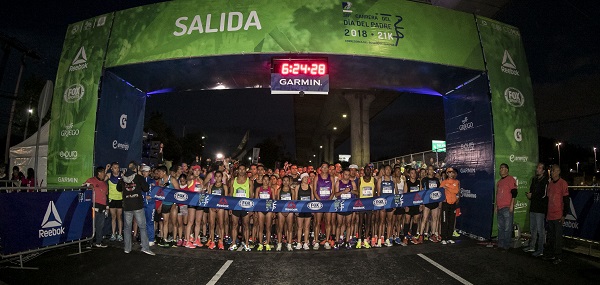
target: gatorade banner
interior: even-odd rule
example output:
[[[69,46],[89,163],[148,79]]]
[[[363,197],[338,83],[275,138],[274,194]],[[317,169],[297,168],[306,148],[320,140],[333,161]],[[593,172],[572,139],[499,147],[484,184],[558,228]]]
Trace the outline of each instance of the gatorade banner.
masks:
[[[529,202],[525,194],[529,189],[529,184],[534,173],[538,159],[538,139],[532,86],[520,33],[517,28],[483,17],[477,17],[477,23],[479,30],[490,83],[492,108],[495,162],[495,181],[500,180],[499,166],[502,162],[508,164],[510,169],[509,174],[515,177],[518,183],[518,191],[514,211],[514,223],[523,228],[528,229],[528,208]],[[497,233],[497,219],[494,218],[493,235]]]
[[[391,195],[386,197],[341,199],[331,200],[309,200],[311,201],[289,200],[251,199],[217,195],[205,194],[155,186],[151,190],[150,195],[157,200],[166,201],[181,204],[229,210],[238,210],[256,212],[311,213],[320,212],[336,212],[340,213],[389,209],[435,203],[444,201],[445,197],[443,188],[433,188],[428,190],[400,195]]]
[[[92,216],[93,194],[92,190],[82,190],[80,191],[13,193],[0,193],[0,245],[2,255],[8,255],[73,241],[89,238],[93,237],[93,220]]]
[[[286,0],[273,1],[253,0],[238,1],[208,0],[175,0],[116,12],[107,58],[107,67],[112,67],[152,61],[208,56],[259,53],[322,53],[373,56],[430,62],[479,70],[484,69],[476,27],[471,14],[409,1],[391,0],[347,1],[308,1]]]
[[[47,181],[47,186],[80,186],[89,177],[93,175],[94,158],[93,154],[96,125],[96,116],[98,96],[98,87],[101,76],[112,19],[112,14],[106,14],[70,25],[67,31],[55,83],[48,144]]]
[[[95,163],[102,166],[114,162],[121,162],[120,167],[125,168],[127,163],[131,161],[141,161],[144,118],[144,114],[146,98],[146,94],[132,86],[122,79],[110,72],[105,72],[102,91],[99,105],[98,116],[100,119],[97,124],[97,133],[95,147]]]
[[[563,225],[563,234],[566,236],[576,237],[589,240],[600,241],[600,187],[569,187],[569,195],[571,199],[571,203]]]

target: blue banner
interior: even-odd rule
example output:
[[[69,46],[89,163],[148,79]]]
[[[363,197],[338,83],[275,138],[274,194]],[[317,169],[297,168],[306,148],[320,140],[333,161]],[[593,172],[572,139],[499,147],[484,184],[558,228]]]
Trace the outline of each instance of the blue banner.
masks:
[[[569,187],[569,195],[571,199],[571,203],[569,206],[569,211],[565,218],[565,221],[563,225],[563,231],[564,235],[597,241],[600,241],[600,187],[573,188]]]
[[[461,184],[459,206],[462,215],[457,218],[456,227],[467,232],[482,237],[489,238],[492,232],[494,191],[494,151],[493,147],[491,107],[488,96],[488,82],[486,76],[480,76],[451,93],[444,96],[444,100],[447,150],[446,163],[457,171],[457,178]]]
[[[16,193],[0,193],[0,241],[2,255],[8,255],[53,245],[92,237],[93,233],[92,204],[93,190],[82,190],[80,191],[48,192]]]
[[[290,200],[252,199],[206,194],[156,186],[151,189],[150,195],[157,200],[189,205],[230,210],[237,210],[257,212],[311,213],[322,212],[335,212],[342,213],[346,212],[367,211],[405,207],[440,202],[444,201],[445,197],[443,188],[434,188],[418,192],[371,198],[358,198],[330,200],[309,200],[311,201]]]
[[[97,118],[97,131],[95,147],[95,165],[105,165],[115,161],[120,162],[120,167],[125,168],[130,161],[141,162],[143,132],[144,114],[146,98],[145,94],[124,80],[107,71],[104,76]]]

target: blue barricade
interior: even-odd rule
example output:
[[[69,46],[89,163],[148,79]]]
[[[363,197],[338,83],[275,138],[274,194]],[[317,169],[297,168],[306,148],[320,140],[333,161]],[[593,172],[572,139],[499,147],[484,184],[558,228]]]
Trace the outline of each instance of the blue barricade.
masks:
[[[571,199],[571,205],[569,205],[569,211],[566,216],[563,226],[563,231],[564,235],[569,236],[596,241],[600,241],[600,187],[569,187],[569,195]]]
[[[45,247],[93,237],[92,203],[93,195],[92,190],[79,190],[77,191],[45,192],[19,193],[0,193],[0,243],[2,255],[9,255]]]
[[[418,192],[372,198],[358,198],[330,200],[312,200],[310,201],[290,200],[253,199],[205,194],[155,186],[151,190],[151,196],[158,200],[194,206],[232,210],[254,211],[261,212],[281,212],[304,213],[327,212],[344,212],[367,211],[386,209],[419,205],[440,202],[445,200],[444,188],[435,188]]]

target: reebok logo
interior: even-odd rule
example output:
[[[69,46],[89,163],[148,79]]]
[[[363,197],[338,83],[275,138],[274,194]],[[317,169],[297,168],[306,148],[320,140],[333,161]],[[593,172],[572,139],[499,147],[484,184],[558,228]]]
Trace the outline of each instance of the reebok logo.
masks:
[[[43,238],[48,237],[65,234],[65,229],[62,225],[62,221],[55,206],[53,201],[50,201],[48,207],[41,224],[42,229],[39,230],[39,238]],[[52,229],[44,230],[48,228]]]
[[[79,50],[73,61],[71,66],[69,68],[69,72],[86,69],[87,67],[87,57],[84,46],[82,46]]]
[[[519,72],[513,60],[508,51],[509,50],[505,50],[504,53],[502,62],[501,71],[505,73],[517,76],[519,76]]]
[[[565,217],[565,220],[563,224],[563,227],[575,229],[578,229],[577,215],[576,213],[572,199],[570,199],[570,203],[569,212]]]

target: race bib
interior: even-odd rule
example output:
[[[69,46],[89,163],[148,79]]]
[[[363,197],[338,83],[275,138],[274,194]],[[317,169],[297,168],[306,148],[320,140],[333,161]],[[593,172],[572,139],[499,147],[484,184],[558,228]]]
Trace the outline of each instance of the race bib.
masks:
[[[418,186],[414,186],[409,188],[410,192],[417,192],[419,191],[419,187]]]
[[[270,199],[270,195],[271,194],[262,192],[260,193],[259,194],[259,198],[262,199]]]
[[[285,194],[281,194],[281,200],[291,200],[292,196],[291,198],[291,194],[287,193],[283,193]]]
[[[438,187],[437,182],[433,181],[430,181],[429,184],[429,189],[436,188]]]
[[[393,187],[388,186],[384,186],[382,189],[382,193],[385,194],[392,194],[393,192]]]
[[[399,190],[399,192],[403,192],[404,188],[404,183],[397,183],[397,187]]]
[[[212,191],[212,195],[222,195],[222,189],[213,189]]]
[[[347,194],[341,194],[341,199],[349,199],[351,198],[351,194],[349,193],[345,193]]]
[[[194,191],[196,192],[200,192],[202,189],[202,184],[195,184],[195,186]]]
[[[365,196],[368,197],[373,196],[373,189],[370,187],[365,187],[362,189],[362,193],[364,197]]]
[[[329,196],[331,194],[331,190],[329,188],[325,187],[321,187],[319,191],[321,197],[322,196]]]
[[[235,195],[235,197],[239,197],[244,198],[246,197],[246,194],[245,190],[240,188],[241,189],[237,189]]]
[[[310,196],[303,196],[299,199],[302,201],[310,201]]]

